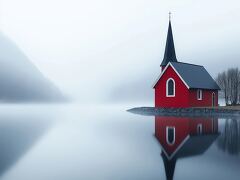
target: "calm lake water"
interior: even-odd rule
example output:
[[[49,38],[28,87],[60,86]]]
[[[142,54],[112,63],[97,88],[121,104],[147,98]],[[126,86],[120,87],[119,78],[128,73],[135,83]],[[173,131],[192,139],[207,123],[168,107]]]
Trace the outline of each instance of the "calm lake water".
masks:
[[[230,180],[239,179],[240,175],[240,120],[236,118],[213,118],[161,117],[143,116],[130,113],[125,111],[134,106],[84,106],[73,104],[65,105],[2,105],[0,109],[0,179],[7,180],[77,180],[81,179],[112,180],[133,180],[168,179],[184,180],[189,179],[200,180],[207,179]]]

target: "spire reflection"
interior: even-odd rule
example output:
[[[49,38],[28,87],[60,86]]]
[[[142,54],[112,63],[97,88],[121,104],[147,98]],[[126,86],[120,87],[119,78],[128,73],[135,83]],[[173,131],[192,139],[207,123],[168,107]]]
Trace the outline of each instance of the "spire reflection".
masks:
[[[179,158],[183,158],[193,156],[201,155],[209,148],[219,135],[218,130],[218,119],[213,117],[209,118],[203,118],[195,117],[197,118],[187,117],[165,117],[155,116],[155,136],[160,144],[162,150],[161,154],[164,164],[166,175],[167,180],[173,180],[176,163]]]

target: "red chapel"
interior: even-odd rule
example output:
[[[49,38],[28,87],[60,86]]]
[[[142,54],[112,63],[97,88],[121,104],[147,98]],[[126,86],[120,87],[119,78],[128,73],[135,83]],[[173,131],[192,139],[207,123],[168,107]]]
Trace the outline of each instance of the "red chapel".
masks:
[[[165,51],[163,60],[161,64],[161,72],[155,83],[153,87],[155,91],[155,107],[174,108],[199,107],[211,107],[218,106],[218,93],[219,87],[215,81],[203,66],[199,65],[191,64],[183,62],[179,62],[176,57],[173,36],[172,31],[171,22],[169,19],[169,24],[167,37]]]

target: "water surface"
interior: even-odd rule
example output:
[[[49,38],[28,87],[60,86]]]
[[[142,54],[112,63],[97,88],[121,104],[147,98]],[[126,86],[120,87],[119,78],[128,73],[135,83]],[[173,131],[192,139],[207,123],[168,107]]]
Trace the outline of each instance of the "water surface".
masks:
[[[56,179],[61,180],[98,179],[130,179],[167,179],[178,179],[182,180],[191,179],[238,179],[240,174],[239,170],[240,164],[240,121],[236,118],[219,119],[214,118],[162,117],[143,116],[132,114],[125,110],[131,107],[127,106],[85,106],[74,104],[67,105],[15,105],[1,106],[0,111],[0,179],[9,180],[14,180],[18,179],[23,180],[49,180]],[[166,127],[170,127],[169,135],[170,146],[167,142]],[[175,136],[171,135],[171,127],[175,129]]]

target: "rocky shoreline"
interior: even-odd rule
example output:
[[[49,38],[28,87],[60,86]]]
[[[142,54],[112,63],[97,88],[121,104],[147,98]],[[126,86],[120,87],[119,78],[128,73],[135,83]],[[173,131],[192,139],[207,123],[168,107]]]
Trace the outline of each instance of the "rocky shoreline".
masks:
[[[239,116],[240,118],[240,110],[233,109],[215,108],[164,108],[146,107],[138,107],[127,110],[127,111],[132,113],[149,116],[191,116],[189,117],[199,116],[203,117],[204,116],[224,117],[235,116]]]

